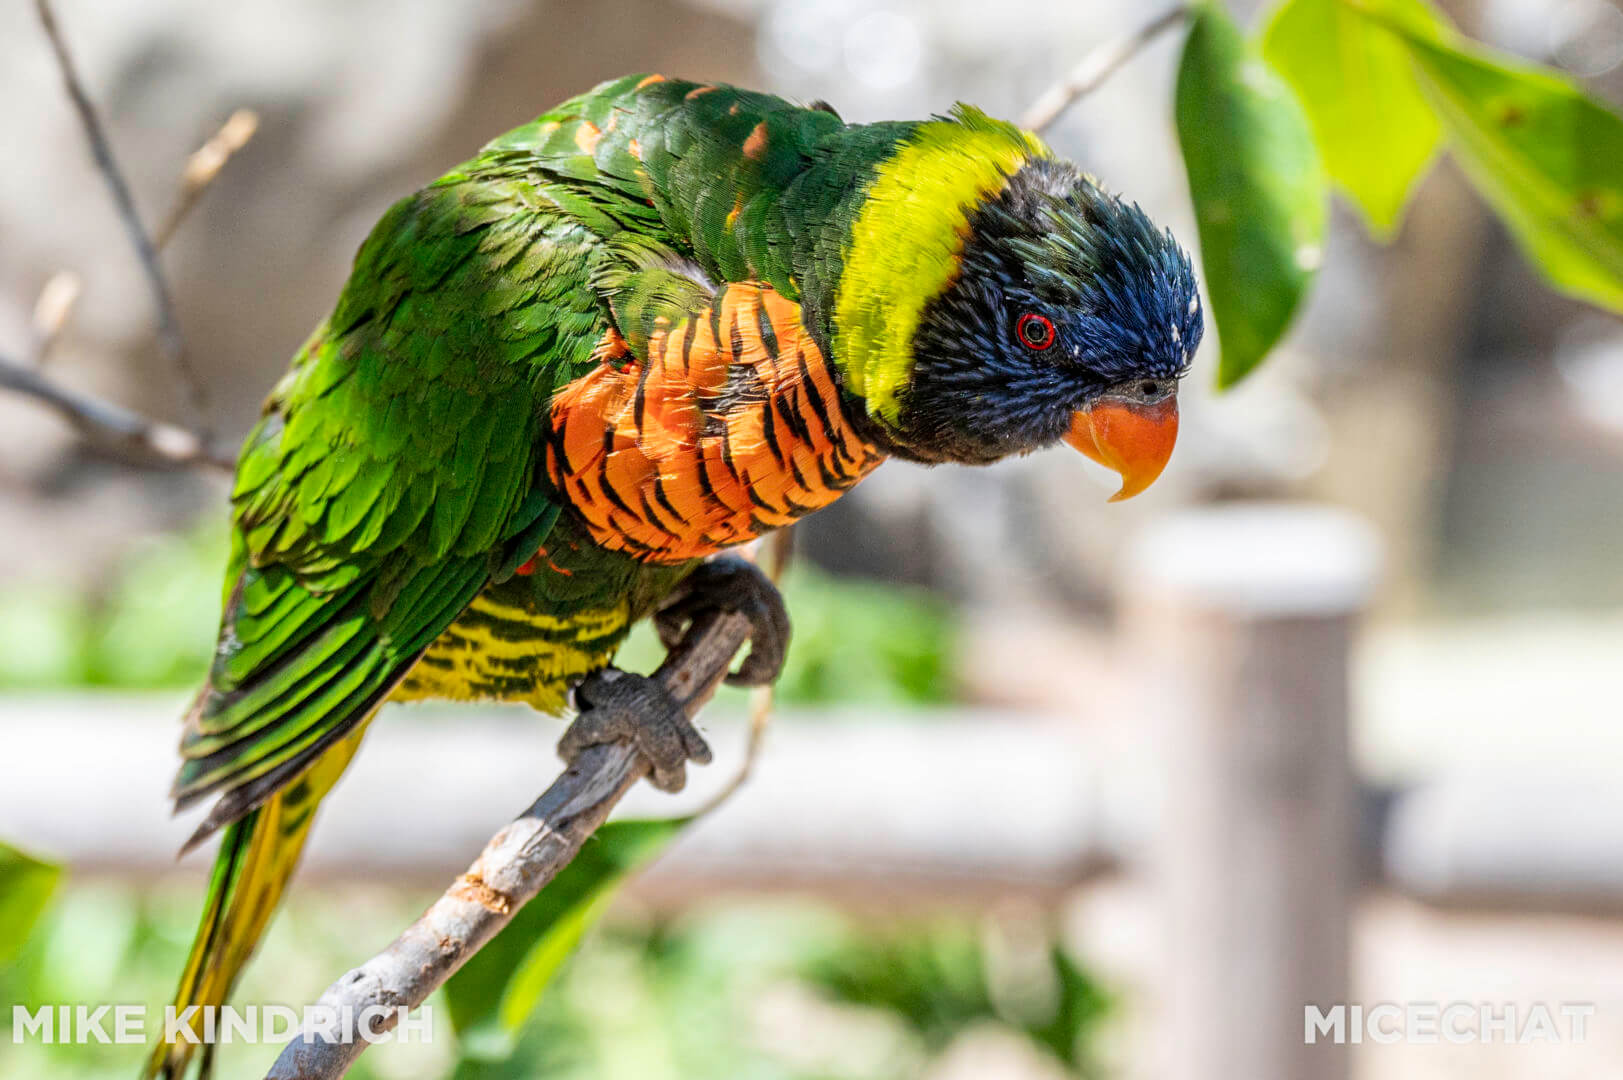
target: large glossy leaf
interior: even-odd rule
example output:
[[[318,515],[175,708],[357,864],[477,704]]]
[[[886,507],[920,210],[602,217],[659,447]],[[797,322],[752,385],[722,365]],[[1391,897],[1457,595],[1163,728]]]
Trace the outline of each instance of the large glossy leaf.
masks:
[[[1440,24],[1439,17],[1421,0],[1286,0],[1269,21],[1262,38],[1263,55],[1291,86],[1308,115],[1327,173],[1360,211],[1372,234],[1387,240],[1399,226],[1410,192],[1434,159],[1441,144],[1442,129],[1418,81],[1405,42],[1369,13],[1376,8],[1417,28]]]
[[[60,877],[60,867],[31,857],[4,843],[0,843],[0,966],[9,963],[20,949],[46,907]]]
[[[1451,140],[1451,145],[1468,176],[1508,227],[1528,256],[1556,289],[1623,314],[1623,119],[1566,79],[1550,71],[1498,57],[1469,44],[1441,39],[1392,21],[1404,33],[1424,87]]]
[[[1180,64],[1176,95],[1176,123],[1198,221],[1204,277],[1221,346],[1218,382],[1223,388],[1235,384],[1254,368],[1284,333],[1321,262],[1328,189],[1308,122],[1293,94],[1262,60],[1219,6],[1198,4]]]
[[[604,911],[618,886],[634,871],[658,855],[690,819],[612,821],[600,828],[562,872],[446,984],[449,1015],[468,1056],[496,1060],[511,1053],[519,1030],[534,1011],[557,972]]]

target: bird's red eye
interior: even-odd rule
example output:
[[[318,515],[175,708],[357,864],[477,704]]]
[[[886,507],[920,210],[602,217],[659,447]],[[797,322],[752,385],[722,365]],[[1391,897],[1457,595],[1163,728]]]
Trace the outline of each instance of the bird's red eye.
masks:
[[[1035,351],[1045,350],[1052,346],[1056,336],[1054,327],[1050,319],[1037,313],[1027,312],[1019,317],[1016,328],[1017,335],[1022,345]]]

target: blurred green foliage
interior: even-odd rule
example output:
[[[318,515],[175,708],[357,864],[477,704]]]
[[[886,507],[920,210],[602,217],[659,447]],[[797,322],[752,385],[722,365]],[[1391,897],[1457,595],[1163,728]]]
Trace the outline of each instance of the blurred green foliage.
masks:
[[[983,1017],[995,1016],[1053,1054],[1079,1076],[1095,1076],[1099,1068],[1092,1055],[1094,1031],[1109,1011],[1111,997],[1057,945],[1038,957],[1029,957],[1018,977],[995,978],[985,940],[970,935],[961,924],[948,922],[929,925],[828,953],[806,971],[810,981],[836,1000],[886,1010],[900,1016],[928,1050],[941,1050]]]
[[[0,587],[0,689],[47,689],[94,686],[134,689],[173,688],[196,684],[210,661],[220,612],[222,571],[228,546],[225,526],[211,515],[202,527],[141,543],[117,561],[99,595],[91,596],[60,582]]]
[[[201,527],[146,542],[118,562],[95,597],[63,585],[35,584],[0,587],[0,690],[87,687],[170,689],[195,685],[210,662],[221,602],[221,575],[226,559],[227,537],[224,525],[212,516]],[[787,668],[777,687],[780,700],[789,703],[933,704],[952,700],[955,624],[948,604],[923,590],[834,578],[809,567],[794,567],[783,586],[795,628]],[[622,652],[621,663],[634,670],[652,670],[663,653],[650,627],[640,626]]]
[[[1065,954],[1023,926],[1024,949],[1012,955],[1000,926],[966,915],[868,924],[809,901],[753,901],[699,906],[672,920],[622,905],[558,973],[553,987],[518,1033],[510,1057],[471,1056],[453,1032],[444,995],[434,997],[431,1041],[381,1045],[366,1053],[350,1075],[357,1079],[429,1080],[710,1080],[718,1076],[748,1080],[903,1080],[924,1075],[964,1035],[999,1031],[1026,1054],[1050,1056],[1078,1077],[1092,1076],[1100,1026],[1109,1017],[1109,998]],[[198,899],[190,887],[160,887],[145,893],[99,883],[68,886],[15,962],[0,968],[0,999],[33,1007],[46,1002],[123,1002],[161,1009],[184,956]],[[368,955],[420,909],[424,895],[351,886],[340,894],[301,889],[276,924],[236,999],[241,1003],[300,1005],[314,997],[334,973]],[[140,1046],[58,1045],[0,1040],[0,1075],[129,1080],[142,1056]],[[222,1075],[263,1075],[278,1047],[235,1043],[220,1050]]]
[[[1077,1077],[1092,1076],[1099,1026],[1109,1014],[1109,998],[1067,958],[1054,963],[1046,994],[1026,994],[998,971],[983,928],[969,919],[937,919],[904,925],[864,926],[815,904],[753,904],[708,909],[670,924],[642,928],[612,927],[576,958],[504,1062],[463,1057],[454,1080],[526,1080],[539,1076],[585,1080],[738,1077],[754,1080],[810,1080],[838,1076],[856,1080],[900,1080],[925,1074],[956,1041],[970,1032],[995,1028],[1024,1040],[1032,1053],[1051,1055]]]
[[[19,951],[47,906],[60,878],[60,868],[26,854],[0,841],[0,966],[6,964]]]

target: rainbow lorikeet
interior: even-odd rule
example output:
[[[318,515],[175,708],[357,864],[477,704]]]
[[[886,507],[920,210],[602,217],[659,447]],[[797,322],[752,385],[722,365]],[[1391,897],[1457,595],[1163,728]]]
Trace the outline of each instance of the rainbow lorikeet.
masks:
[[[846,125],[828,106],[798,107],[774,96],[653,76],[628,76],[573,99],[493,141],[475,157],[391,208],[364,243],[334,310],[302,346],[243,447],[232,494],[233,538],[216,659],[186,720],[176,806],[217,798],[188,847],[224,828],[199,933],[178,990],[179,1006],[223,1004],[292,873],[315,812],[384,701],[498,699],[561,713],[572,690],[580,713],[560,750],[628,737],[644,749],[660,787],[680,787],[685,760],[706,758],[704,742],[656,683],[609,667],[631,624],[654,615],[670,633],[705,608],[747,612],[754,628],[751,651],[731,680],[756,685],[777,676],[789,628],[775,589],[746,562],[718,554],[830,503],[890,455],[919,462],[987,463],[1064,441],[1121,473],[1123,498],[1152,483],[1170,456],[1177,425],[1176,390],[1203,333],[1191,261],[1169,235],[1028,133],[965,106],[930,121]],[[147,1075],[180,1076],[196,1046],[158,1045]]]

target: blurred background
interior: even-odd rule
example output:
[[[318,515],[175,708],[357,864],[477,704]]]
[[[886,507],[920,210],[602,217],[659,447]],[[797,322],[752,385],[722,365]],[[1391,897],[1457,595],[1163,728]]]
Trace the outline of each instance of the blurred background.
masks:
[[[1108,475],[1063,450],[976,471],[891,464],[801,528],[787,591],[797,633],[767,750],[751,786],[628,888],[501,1064],[438,1021],[430,1046],[380,1047],[351,1074],[370,1077],[1146,1078],[1588,1078],[1615,1074],[1623,1053],[1623,440],[1623,324],[1546,290],[1446,160],[1427,178],[1395,244],[1378,248],[1338,205],[1320,279],[1288,342],[1238,391],[1210,394],[1211,345],[1185,393],[1184,436],[1171,469],[1146,496],[1107,508]],[[223,173],[164,256],[189,348],[209,393],[208,424],[233,442],[342,283],[355,248],[388,204],[554,102],[629,70],[727,81],[834,104],[849,121],[920,116],[965,100],[1012,118],[1090,48],[1140,25],[1151,12],[1133,0],[250,0],[72,0],[59,13],[143,208],[154,219],[172,199],[181,162],[239,106],[259,112],[260,132]],[[0,1002],[165,1002],[192,933],[209,856],[171,859],[189,824],[167,818],[175,720],[213,645],[224,550],[224,481],[199,471],[137,469],[95,450],[34,403],[0,394],[0,838],[67,864],[69,875],[41,931],[0,975]],[[387,715],[327,810],[290,906],[250,970],[238,1000],[300,1004],[385,944],[552,775],[558,724],[518,712],[417,707]],[[63,268],[83,279],[82,299],[49,360],[51,377],[163,418],[191,419],[154,342],[149,300],[28,4],[0,6],[0,348],[23,347],[42,285]],[[1047,138],[1193,245],[1194,225],[1170,120],[1176,34],[1157,43],[1064,117]],[[1585,1042],[1301,1046],[1303,1003],[1594,1004]],[[1475,37],[1568,71],[1615,104],[1623,101],[1623,12],[1605,0],[1456,0],[1441,5]],[[0,1042],[0,1072],[17,1076],[130,1076],[133,1048]],[[744,700],[724,696],[709,714],[719,761],[682,803],[638,791],[627,813],[662,814],[703,799],[739,762]],[[226,1048],[227,1074],[258,1075],[275,1047]]]

